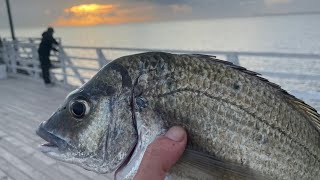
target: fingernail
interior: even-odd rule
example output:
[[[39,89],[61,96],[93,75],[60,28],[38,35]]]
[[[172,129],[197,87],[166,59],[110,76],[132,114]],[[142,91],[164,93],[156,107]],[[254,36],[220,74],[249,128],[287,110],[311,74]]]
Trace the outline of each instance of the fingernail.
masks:
[[[165,134],[166,137],[172,140],[177,142],[181,142],[185,137],[186,136],[186,132],[183,128],[178,126],[173,126],[175,127],[171,127]]]

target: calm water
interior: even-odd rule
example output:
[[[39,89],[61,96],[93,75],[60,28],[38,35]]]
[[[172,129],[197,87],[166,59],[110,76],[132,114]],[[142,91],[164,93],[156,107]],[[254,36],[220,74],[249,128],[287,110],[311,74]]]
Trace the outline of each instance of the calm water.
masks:
[[[120,25],[70,28],[62,27],[57,27],[55,37],[61,37],[64,45],[91,46],[103,46],[124,47],[147,48],[172,49],[197,50],[214,50],[237,51],[279,52],[298,53],[316,53],[320,54],[320,15],[304,15],[300,16],[281,16],[265,17],[243,18],[223,19],[188,21]],[[270,59],[266,60],[262,59],[258,61],[256,60],[245,59],[241,61],[241,65],[256,71],[265,71],[288,72],[298,74],[320,75],[320,60],[286,59],[287,60]],[[271,77],[266,77],[272,81],[279,84],[284,88],[300,96],[300,91],[305,91],[313,93],[320,99],[320,80],[315,80],[305,79],[301,80],[289,79],[282,79]],[[45,28],[31,28],[17,29],[16,34],[20,37],[39,37]],[[0,29],[1,37],[10,35],[8,29]],[[313,104],[313,97],[309,97],[309,103]]]
[[[302,16],[284,16],[264,17],[242,18],[206,20],[170,22],[119,25],[87,27],[67,28],[64,27],[56,28],[55,36],[62,37],[64,45],[97,46],[108,46],[125,47],[154,48],[198,50],[228,50],[251,51],[266,51],[289,52],[320,53],[320,15],[304,15]],[[21,28],[16,30],[17,36],[28,37],[40,37],[44,28]],[[1,36],[9,36],[9,29],[0,29]]]

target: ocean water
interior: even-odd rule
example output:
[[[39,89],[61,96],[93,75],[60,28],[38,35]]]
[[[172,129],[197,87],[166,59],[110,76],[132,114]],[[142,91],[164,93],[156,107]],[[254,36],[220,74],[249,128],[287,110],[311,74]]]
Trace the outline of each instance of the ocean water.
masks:
[[[61,37],[64,45],[93,46],[133,47],[138,48],[182,49],[187,50],[220,50],[243,51],[258,51],[316,53],[320,53],[320,15],[294,15],[290,16],[279,16],[259,17],[218,19],[169,22],[141,23],[137,24],[111,25],[107,25],[88,27],[55,27],[56,31],[55,36]],[[41,33],[45,30],[46,27],[39,27],[35,28],[16,28],[16,35],[19,37],[41,37]],[[10,35],[9,29],[0,29],[0,36],[4,37]]]
[[[123,47],[163,49],[202,50],[242,51],[259,52],[311,53],[320,54],[320,14],[316,15],[269,16],[265,17],[236,18],[203,20],[162,22],[132,24],[116,25],[108,25],[88,27],[56,27],[54,36],[62,38],[62,44],[67,45],[105,47]],[[320,77],[320,59],[316,59],[310,60],[293,58],[289,59],[263,58],[258,59],[246,58],[241,58],[239,64],[253,71],[266,72],[276,72],[308,75]],[[308,77],[299,79],[268,76],[263,74],[267,78],[271,81],[281,85],[282,87],[315,106],[320,110],[320,78],[307,79]],[[36,27],[34,28],[19,28],[15,30],[18,37],[39,37],[46,27]],[[0,29],[0,37],[6,37],[10,35],[9,29]]]

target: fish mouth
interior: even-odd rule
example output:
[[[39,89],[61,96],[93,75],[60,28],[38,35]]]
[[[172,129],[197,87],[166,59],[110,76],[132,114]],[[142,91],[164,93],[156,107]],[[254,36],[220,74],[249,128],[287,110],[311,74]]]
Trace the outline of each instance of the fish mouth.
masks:
[[[49,155],[50,154],[54,153],[55,154],[60,154],[65,151],[69,148],[71,147],[66,141],[59,137],[48,131],[44,128],[45,122],[42,122],[36,132],[36,134],[46,141],[47,141],[46,143],[42,144],[39,146],[39,150],[44,153]]]
[[[103,165],[103,159],[101,160],[97,158],[93,157],[87,156],[81,152],[78,151],[76,147],[72,145],[65,140],[46,129],[46,122],[42,122],[39,127],[36,131],[36,134],[46,141],[48,141],[45,143],[40,145],[38,148],[40,151],[49,157],[63,162],[75,164],[85,169],[99,173],[109,173],[112,171],[106,170],[105,171],[104,167],[98,167],[102,165]]]

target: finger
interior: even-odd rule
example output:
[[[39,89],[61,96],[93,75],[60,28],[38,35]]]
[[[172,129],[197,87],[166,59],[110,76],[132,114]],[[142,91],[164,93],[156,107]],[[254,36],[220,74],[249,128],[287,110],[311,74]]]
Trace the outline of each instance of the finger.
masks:
[[[182,128],[177,126],[173,126],[175,127],[170,128],[166,134],[158,138],[148,146],[141,163],[137,173],[134,179],[137,180],[147,180],[151,179],[158,180],[163,180],[165,176],[167,171],[176,163],[182,154],[185,148],[187,141],[187,135],[186,131]]]

